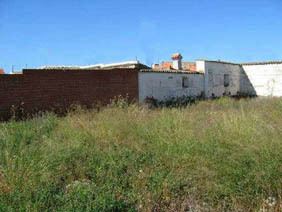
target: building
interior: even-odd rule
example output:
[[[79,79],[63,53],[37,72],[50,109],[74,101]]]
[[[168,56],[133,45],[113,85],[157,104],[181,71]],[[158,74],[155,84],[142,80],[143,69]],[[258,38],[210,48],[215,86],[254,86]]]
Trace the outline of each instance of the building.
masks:
[[[47,66],[41,67],[36,70],[48,70],[52,71],[57,70],[94,70],[110,70],[117,69],[137,71],[136,73],[138,80],[138,85],[135,86],[138,87],[138,96],[135,98],[142,102],[148,97],[152,97],[158,100],[163,100],[167,99],[171,97],[194,96],[203,96],[203,89],[204,85],[203,74],[194,70],[187,69],[187,63],[182,61],[183,56],[179,53],[177,53],[172,56],[172,61],[166,63],[172,65],[167,68],[163,67],[159,69],[155,68],[153,69],[137,61],[131,61],[119,63],[107,64],[101,64],[86,66]],[[196,67],[196,63],[194,63],[194,67]]]
[[[196,63],[197,71],[204,72],[204,93],[207,98],[214,96],[219,97],[226,95],[244,95],[267,96],[271,96],[282,97],[282,61],[263,62],[251,63],[240,63],[242,64],[218,61],[198,60]]]
[[[74,104],[79,104],[87,107],[97,103],[104,105],[109,103],[117,96],[121,96],[126,97],[130,100],[141,103],[149,97],[157,100],[164,101],[173,97],[204,97],[209,98],[214,97],[244,95],[267,96],[282,97],[282,61],[250,63],[233,63],[220,61],[198,60],[195,63],[195,70],[188,70],[183,67],[182,56],[176,53],[172,58],[172,68],[164,69],[165,68],[153,69],[136,61],[112,64],[75,67],[63,66],[49,67],[42,67],[38,69],[24,69],[21,74],[0,74],[0,119],[7,119],[12,109],[20,114],[24,111],[31,114],[40,111],[52,110],[59,108],[60,111]]]
[[[152,74],[143,79],[142,73],[140,74],[141,78],[140,84],[141,88],[139,92],[143,94],[138,99],[142,101],[144,96],[150,96],[162,100],[171,96],[174,97],[183,95],[188,96],[197,96],[201,94],[207,98],[214,97],[243,95],[246,96],[274,96],[278,97],[282,96],[282,61],[261,62],[245,63],[235,63],[219,61],[201,60],[197,60],[193,66],[194,70],[184,70],[181,54],[174,54],[172,57],[172,62],[164,62],[161,67],[154,65],[152,70],[141,70],[141,72],[152,73],[158,73],[158,75]],[[171,72],[171,76],[167,74]]]
[[[0,74],[5,74],[4,70],[0,68]]]

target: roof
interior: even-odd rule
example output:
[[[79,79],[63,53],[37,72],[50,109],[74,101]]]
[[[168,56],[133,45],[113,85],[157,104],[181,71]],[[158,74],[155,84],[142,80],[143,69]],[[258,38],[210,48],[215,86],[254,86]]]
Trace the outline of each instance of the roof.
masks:
[[[10,74],[23,74],[23,73],[22,69],[21,71],[11,71]]]
[[[3,69],[0,69],[0,74],[5,74],[5,73]]]
[[[191,71],[183,70],[179,70],[163,69],[142,69],[138,71],[143,72],[159,73],[168,73],[183,74],[204,74],[201,72]]]
[[[184,70],[195,71],[196,71],[196,63],[194,62],[182,62],[182,66]],[[173,70],[173,63],[169,61],[164,61],[161,63],[162,64],[158,66],[154,69],[169,69]]]
[[[138,61],[129,61],[125,62],[108,64],[100,64],[85,66],[44,66],[37,69],[47,69],[56,70],[77,69],[75,70],[80,69],[85,70],[85,69],[89,70],[104,69],[120,68],[133,69],[140,69],[149,68],[149,67],[143,64],[142,64]]]
[[[165,62],[162,62],[160,69],[172,69],[173,63],[168,61],[163,61]]]

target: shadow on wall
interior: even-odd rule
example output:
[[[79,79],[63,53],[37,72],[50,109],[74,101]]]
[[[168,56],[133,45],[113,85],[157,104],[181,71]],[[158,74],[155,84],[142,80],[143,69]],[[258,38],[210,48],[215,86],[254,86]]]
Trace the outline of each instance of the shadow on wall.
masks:
[[[243,97],[247,97],[251,96],[252,97],[257,96],[257,93],[248,76],[245,71],[243,67],[241,67],[240,76],[240,86],[238,94],[238,96]]]

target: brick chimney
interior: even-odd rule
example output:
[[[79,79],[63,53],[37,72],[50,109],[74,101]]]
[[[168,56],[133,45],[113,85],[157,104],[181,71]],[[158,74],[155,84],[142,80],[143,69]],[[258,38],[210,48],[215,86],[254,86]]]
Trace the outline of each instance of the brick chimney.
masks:
[[[182,58],[183,58],[181,54],[179,53],[177,53],[172,56],[173,64],[173,69],[180,70],[182,70]]]

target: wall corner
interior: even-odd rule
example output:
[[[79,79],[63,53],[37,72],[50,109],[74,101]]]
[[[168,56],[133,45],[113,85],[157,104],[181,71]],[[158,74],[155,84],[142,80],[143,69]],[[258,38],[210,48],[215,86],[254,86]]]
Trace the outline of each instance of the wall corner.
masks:
[[[203,82],[204,86],[204,94],[205,98],[209,98],[210,97],[209,94],[209,78],[208,74],[207,63],[206,65],[207,62],[203,60],[196,60],[196,71],[204,74],[204,79],[203,77],[204,83]]]

